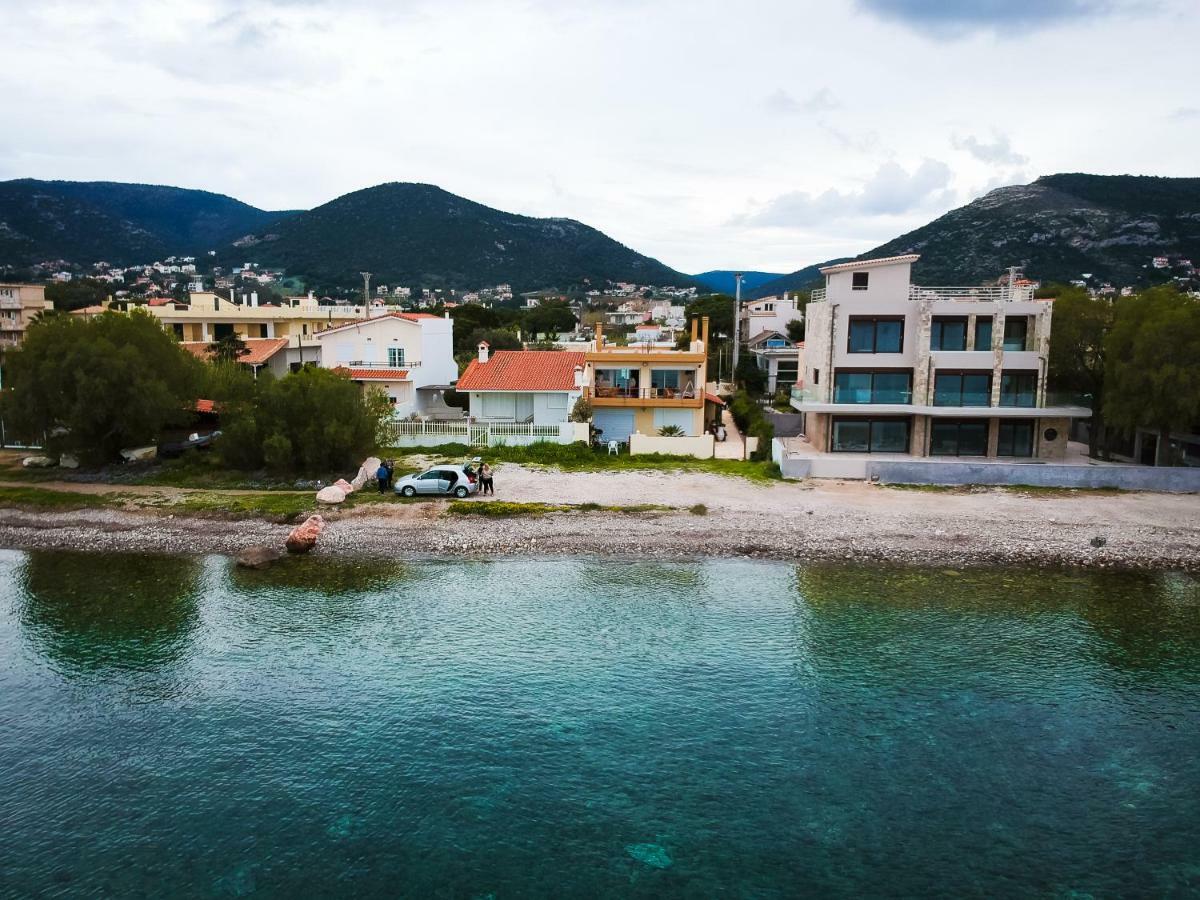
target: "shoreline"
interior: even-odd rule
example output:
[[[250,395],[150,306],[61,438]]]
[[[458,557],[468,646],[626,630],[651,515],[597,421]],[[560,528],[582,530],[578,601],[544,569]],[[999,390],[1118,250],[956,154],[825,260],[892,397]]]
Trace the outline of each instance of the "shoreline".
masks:
[[[708,558],[748,558],[791,563],[820,562],[963,567],[1022,566],[1118,571],[1200,571],[1200,547],[1195,528],[1051,521],[1051,527],[1036,527],[1034,522],[963,519],[943,510],[932,522],[918,515],[899,523],[882,514],[869,523],[849,512],[832,518],[805,511],[774,529],[759,516],[724,510],[700,517],[681,511],[647,513],[575,512],[508,518],[446,516],[431,506],[414,512],[412,507],[333,512],[313,554],[317,557],[483,559],[510,556],[585,556],[627,561],[681,561]],[[49,512],[0,509],[0,548],[19,550],[70,550],[108,553],[215,554],[232,556],[256,544],[281,548],[291,526],[254,518],[232,519],[100,509]]]

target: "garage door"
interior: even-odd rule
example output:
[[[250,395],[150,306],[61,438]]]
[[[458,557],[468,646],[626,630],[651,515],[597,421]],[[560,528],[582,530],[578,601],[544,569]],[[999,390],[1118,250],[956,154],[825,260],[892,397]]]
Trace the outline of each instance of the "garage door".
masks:
[[[603,441],[615,440],[622,443],[627,442],[634,429],[634,412],[630,410],[595,410],[593,418],[593,424],[595,428],[602,429],[602,436]]]

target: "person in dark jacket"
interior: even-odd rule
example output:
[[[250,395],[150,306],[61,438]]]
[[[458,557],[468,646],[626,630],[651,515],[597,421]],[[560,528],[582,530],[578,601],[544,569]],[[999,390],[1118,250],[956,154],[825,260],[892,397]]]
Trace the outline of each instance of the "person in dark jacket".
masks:
[[[381,462],[376,474],[379,493],[384,493],[388,488],[390,481],[390,471],[385,462]]]

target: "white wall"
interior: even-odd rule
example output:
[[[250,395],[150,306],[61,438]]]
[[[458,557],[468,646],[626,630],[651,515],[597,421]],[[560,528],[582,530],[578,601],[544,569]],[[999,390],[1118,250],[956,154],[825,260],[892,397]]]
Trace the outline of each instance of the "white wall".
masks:
[[[702,459],[712,458],[714,454],[714,437],[710,434],[687,437],[666,437],[636,434],[630,436],[630,453],[635,455],[657,453],[676,456],[690,456]]]
[[[581,396],[581,392],[526,392],[474,391],[469,394],[469,410],[472,417],[481,422],[489,421],[512,422],[516,417],[520,398],[522,412],[529,409],[528,402],[532,400],[533,424],[555,424],[568,421],[576,400]]]

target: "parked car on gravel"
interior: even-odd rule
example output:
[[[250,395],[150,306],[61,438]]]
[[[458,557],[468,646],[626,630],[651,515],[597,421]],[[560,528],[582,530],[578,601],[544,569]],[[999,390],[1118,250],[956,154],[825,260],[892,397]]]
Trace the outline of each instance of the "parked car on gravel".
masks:
[[[446,464],[434,466],[423,472],[405,476],[397,480],[394,487],[395,493],[405,497],[413,497],[419,495],[451,495],[462,499],[479,491],[478,477],[473,466],[466,464]]]

